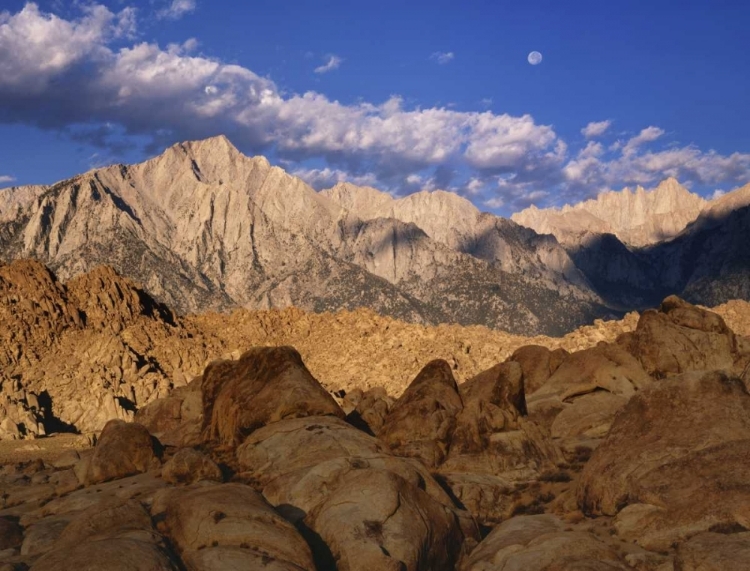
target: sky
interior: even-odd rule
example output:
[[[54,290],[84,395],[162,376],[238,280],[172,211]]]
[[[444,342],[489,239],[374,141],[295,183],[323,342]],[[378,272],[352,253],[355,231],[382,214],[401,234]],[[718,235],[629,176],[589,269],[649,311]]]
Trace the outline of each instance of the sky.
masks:
[[[506,215],[533,204],[542,207],[578,202],[606,190],[638,185],[651,188],[670,175],[707,198],[750,182],[750,2],[739,0],[522,1],[262,0],[176,0],[44,1],[0,0],[0,188],[26,184],[48,184],[106,164],[141,162],[177,142],[224,134],[246,155],[260,154],[321,190],[345,180],[402,195],[421,190],[449,189],[470,199],[482,210]],[[532,66],[527,57],[532,50],[542,53],[542,62]]]

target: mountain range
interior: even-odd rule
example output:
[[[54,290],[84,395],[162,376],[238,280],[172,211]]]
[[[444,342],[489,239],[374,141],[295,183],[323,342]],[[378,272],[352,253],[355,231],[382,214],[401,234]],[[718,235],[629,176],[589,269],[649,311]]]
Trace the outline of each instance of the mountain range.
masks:
[[[37,258],[66,280],[104,263],[142,284],[145,290],[181,313],[295,306],[316,312],[363,307],[410,322],[478,324],[526,335],[564,333],[597,317],[609,317],[654,303],[668,293],[679,293],[694,301],[717,304],[732,298],[750,298],[744,242],[748,233],[750,186],[707,202],[669,179],[654,190],[603,194],[598,199],[560,210],[527,209],[509,220],[479,211],[471,202],[449,191],[419,192],[399,199],[372,188],[343,183],[320,192],[261,157],[245,157],[223,135],[206,140],[176,144],[157,157],[136,165],[116,165],[93,170],[50,186],[15,187],[0,191],[0,250],[4,259]]]

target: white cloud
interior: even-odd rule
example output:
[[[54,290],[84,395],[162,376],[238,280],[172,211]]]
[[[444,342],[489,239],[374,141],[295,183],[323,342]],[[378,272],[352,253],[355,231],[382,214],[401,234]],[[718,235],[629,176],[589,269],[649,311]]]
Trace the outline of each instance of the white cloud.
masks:
[[[605,120],[603,121],[595,122],[591,122],[586,125],[581,131],[585,138],[589,139],[601,136],[608,130],[612,123],[612,120]]]
[[[368,174],[360,176],[354,175],[342,170],[327,167],[320,169],[313,168],[307,169],[297,169],[291,173],[300,178],[317,190],[334,187],[337,183],[348,182],[360,186],[372,186],[377,184],[377,179],[374,174]]]
[[[431,53],[430,59],[435,60],[439,65],[444,65],[450,62],[455,58],[455,54],[452,52],[438,52]]]
[[[16,181],[15,177],[7,175],[0,175],[0,184],[10,183]]]
[[[157,18],[177,20],[196,10],[197,6],[196,0],[173,0],[167,7],[157,12]]]
[[[654,141],[664,135],[665,131],[659,127],[650,126],[645,128],[636,136],[632,138],[623,146],[622,150],[623,154],[628,155],[633,154],[638,147],[645,143]]]
[[[319,67],[315,68],[314,72],[320,74],[326,73],[339,68],[343,60],[343,59],[338,56],[334,55],[330,55],[327,62]]]
[[[496,197],[489,199],[485,200],[482,204],[487,207],[493,209],[497,209],[503,207],[505,204],[504,200],[500,197]]]
[[[715,189],[713,193],[709,196],[710,200],[714,200],[726,194],[726,191],[719,189]]]
[[[691,146],[651,149],[644,145],[665,135],[664,130],[651,125],[631,139],[607,148],[595,140],[571,152],[552,126],[539,124],[529,115],[517,116],[434,107],[408,107],[398,95],[381,102],[340,103],[314,91],[297,94],[284,94],[274,82],[246,68],[195,54],[196,40],[161,47],[154,43],[129,41],[134,13],[130,8],[114,13],[100,5],[87,5],[76,19],[67,20],[41,11],[35,4],[27,4],[18,14],[0,13],[0,123],[23,123],[64,133],[98,147],[111,145],[113,129],[102,127],[109,122],[126,142],[140,135],[150,138],[154,150],[180,140],[201,138],[222,131],[248,153],[272,152],[294,168],[312,158],[320,167],[300,169],[298,174],[318,187],[343,180],[401,191],[425,188],[457,188],[478,200],[482,197],[510,209],[534,203],[582,199],[600,190],[632,184],[650,184],[670,175],[685,183],[720,185],[750,180],[750,154],[723,155]]]

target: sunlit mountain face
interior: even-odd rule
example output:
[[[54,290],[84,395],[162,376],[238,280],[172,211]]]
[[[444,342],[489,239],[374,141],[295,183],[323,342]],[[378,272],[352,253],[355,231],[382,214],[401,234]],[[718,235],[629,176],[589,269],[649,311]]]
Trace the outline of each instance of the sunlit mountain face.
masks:
[[[360,7],[337,1],[317,9],[300,0],[278,5],[267,1],[241,10],[227,1],[165,0],[79,4],[7,0],[0,21],[0,186],[50,184],[107,164],[141,162],[177,142],[225,134],[245,155],[262,155],[319,190],[343,182],[378,188],[402,197],[423,190],[445,190],[465,197],[481,210],[507,216],[533,205],[542,208],[572,205],[610,190],[653,188],[670,176],[705,200],[750,181],[750,119],[745,111],[749,49],[742,28],[750,9],[739,3],[718,7],[699,2],[677,9],[667,1],[644,6],[539,5],[462,8],[440,1],[432,9],[404,8],[393,1]]]

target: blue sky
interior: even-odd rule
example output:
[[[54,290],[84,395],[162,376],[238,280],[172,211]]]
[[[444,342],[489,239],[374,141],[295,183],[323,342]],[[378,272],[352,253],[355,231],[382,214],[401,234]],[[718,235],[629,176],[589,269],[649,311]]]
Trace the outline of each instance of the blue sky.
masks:
[[[750,5],[742,1],[519,2],[434,0],[430,2],[300,1],[159,0],[86,2],[0,0],[0,186],[53,182],[103,164],[140,161],[176,142],[224,133],[246,154],[262,154],[321,189],[344,179],[403,194],[423,189],[444,188],[466,195],[481,209],[506,215],[532,203],[543,206],[579,201],[604,190],[639,184],[650,187],[671,175],[705,196],[750,182]],[[526,55],[534,49],[544,54],[540,65],[530,66]]]

